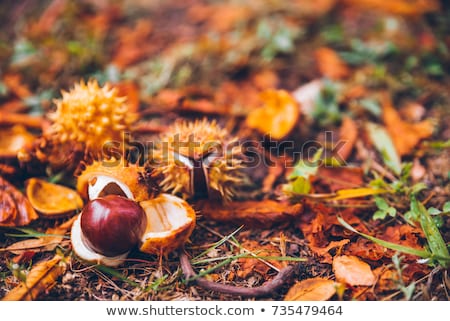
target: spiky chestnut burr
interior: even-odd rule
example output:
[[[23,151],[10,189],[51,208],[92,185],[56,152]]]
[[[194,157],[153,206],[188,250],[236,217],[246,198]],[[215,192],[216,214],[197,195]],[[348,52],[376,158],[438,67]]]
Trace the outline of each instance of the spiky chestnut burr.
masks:
[[[76,169],[81,160],[88,161],[99,158],[105,143],[115,141],[122,142],[124,138],[123,133],[128,130],[137,117],[130,111],[126,101],[126,97],[119,96],[116,89],[107,84],[101,87],[96,80],[91,80],[86,83],[82,80],[69,91],[62,91],[62,99],[55,99],[56,111],[47,115],[51,122],[49,127],[31,148],[21,150],[18,155],[20,162],[26,167],[31,169],[35,168],[40,164],[49,164],[52,169],[59,171],[63,169],[69,172]]]
[[[219,126],[215,120],[211,121],[204,119],[191,122],[185,121],[178,121],[160,137],[160,141],[155,144],[155,148],[152,152],[146,165],[151,171],[151,175],[156,178],[162,190],[174,194],[180,194],[185,198],[195,198],[204,197],[227,200],[232,199],[236,192],[236,188],[244,181],[245,177],[241,170],[242,166],[243,154],[236,138],[232,137],[225,129]]]
[[[56,111],[48,116],[53,122],[50,129],[50,133],[54,135],[56,140],[61,143],[72,141],[84,144],[88,150],[94,153],[100,152],[104,144],[109,141],[122,141],[122,136],[124,131],[129,130],[130,126],[135,120],[136,116],[130,113],[125,97],[118,96],[117,90],[108,84],[101,87],[96,80],[90,80],[86,83],[83,81],[75,85],[73,89],[69,91],[62,91],[62,99],[55,100],[56,106]]]

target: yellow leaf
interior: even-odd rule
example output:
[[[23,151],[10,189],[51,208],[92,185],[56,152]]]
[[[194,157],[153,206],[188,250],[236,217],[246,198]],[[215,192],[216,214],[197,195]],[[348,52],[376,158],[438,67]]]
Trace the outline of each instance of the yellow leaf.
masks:
[[[306,279],[296,283],[289,290],[284,299],[286,301],[325,301],[330,299],[336,292],[336,287],[337,283],[331,280],[320,278],[312,278],[310,279]]]
[[[294,98],[285,90],[276,90],[270,89],[261,93],[261,99],[264,104],[263,106],[250,112],[247,117],[246,122],[248,126],[257,130],[264,134],[271,135],[272,138],[276,139],[280,139],[289,134],[297,122],[300,114],[300,107]]]
[[[52,259],[38,263],[34,266],[26,277],[26,281],[21,283],[9,292],[1,301],[13,301],[32,300],[36,300],[41,293],[49,290],[56,284],[58,277],[62,275],[66,271],[67,263],[67,259],[59,255],[55,255]]]
[[[343,189],[339,190],[336,192],[336,196],[330,198],[329,200],[341,200],[345,199],[361,197],[380,194],[386,193],[389,192],[383,189],[365,188],[355,188],[353,189]]]
[[[355,256],[348,256],[344,255],[342,256],[338,256],[333,259],[333,269],[337,281],[348,284],[352,286],[370,286],[374,284],[376,280],[376,278],[371,269],[369,265],[361,260]]]

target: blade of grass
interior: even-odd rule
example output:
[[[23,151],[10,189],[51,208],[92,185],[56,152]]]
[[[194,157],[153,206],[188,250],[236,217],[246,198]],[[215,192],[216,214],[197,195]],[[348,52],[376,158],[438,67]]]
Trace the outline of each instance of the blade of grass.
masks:
[[[194,260],[200,257],[205,255],[211,251],[212,250],[218,247],[226,242],[231,238],[234,238],[234,235],[240,231],[243,227],[243,225],[239,227],[234,231],[230,234],[224,237],[223,238],[216,242],[210,247],[193,258],[192,260]]]
[[[119,279],[124,282],[125,282],[135,287],[140,287],[140,285],[124,276],[123,274],[116,270],[112,268],[102,265],[95,265],[95,268],[101,272],[105,273],[113,277],[115,277]]]
[[[55,237],[59,237],[63,238],[70,239],[70,236],[58,234],[48,234],[36,231],[36,230],[29,228],[14,228],[17,230],[25,234],[23,234],[5,233],[4,235],[13,237],[22,238],[37,237],[35,238],[42,237],[51,236]]]
[[[341,225],[342,225],[349,230],[370,240],[380,245],[393,250],[421,257],[422,258],[431,258],[432,254],[425,250],[420,250],[409,247],[404,246],[394,243],[382,240],[377,238],[358,231],[349,224],[341,217],[338,216],[337,218]]]
[[[437,260],[439,264],[446,268],[449,266],[450,255],[447,247],[444,240],[441,235],[439,230],[431,216],[428,211],[423,204],[418,201],[414,196],[411,196],[411,211],[415,212],[416,216],[417,216],[428,242],[428,246],[431,251],[433,255]]]
[[[191,260],[191,263],[194,265],[208,263],[229,259],[250,258],[267,260],[278,261],[285,261],[300,262],[304,262],[308,260],[304,258],[289,257],[279,256],[280,257],[274,256],[264,256],[254,255],[244,254],[240,254],[238,255],[223,257],[209,258],[201,260],[196,260],[198,261]]]

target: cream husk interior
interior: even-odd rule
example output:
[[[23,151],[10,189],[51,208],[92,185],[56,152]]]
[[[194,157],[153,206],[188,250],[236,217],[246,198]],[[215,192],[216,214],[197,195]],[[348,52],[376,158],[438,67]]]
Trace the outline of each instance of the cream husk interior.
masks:
[[[170,235],[171,232],[192,222],[192,218],[189,217],[183,203],[184,201],[170,194],[161,194],[154,199],[140,202],[140,204],[145,210],[147,217],[147,225],[146,232],[142,239],[144,240],[148,238],[159,237],[164,237]]]
[[[98,175],[89,183],[88,190],[88,195],[91,200],[104,196],[111,194],[124,196],[134,201],[134,197],[129,187],[120,181],[115,178],[108,176],[102,175]]]

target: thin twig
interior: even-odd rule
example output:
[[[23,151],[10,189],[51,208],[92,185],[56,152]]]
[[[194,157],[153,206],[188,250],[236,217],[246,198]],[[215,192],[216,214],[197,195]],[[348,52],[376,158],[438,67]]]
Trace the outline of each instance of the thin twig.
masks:
[[[235,295],[245,297],[260,297],[272,295],[275,292],[282,286],[286,284],[292,277],[296,269],[296,265],[290,265],[280,270],[276,277],[260,286],[251,288],[240,287],[218,283],[209,281],[202,277],[198,277],[193,268],[187,255],[184,250],[180,250],[179,254],[180,258],[180,265],[187,282],[191,281],[195,283],[199,286],[207,290],[215,291],[221,293]]]

